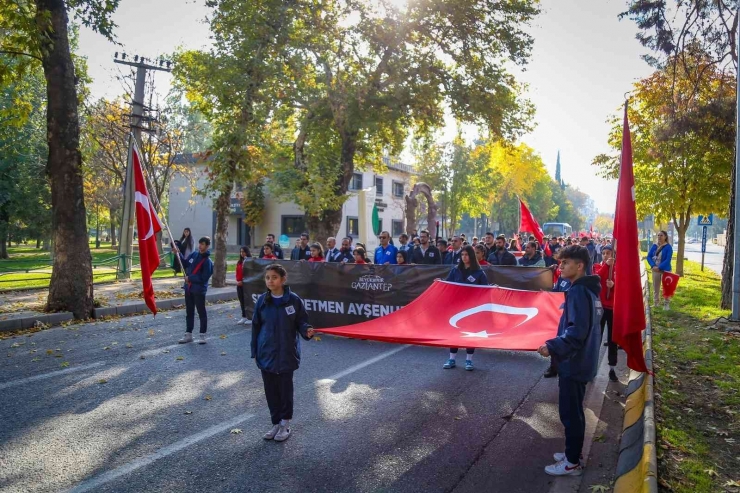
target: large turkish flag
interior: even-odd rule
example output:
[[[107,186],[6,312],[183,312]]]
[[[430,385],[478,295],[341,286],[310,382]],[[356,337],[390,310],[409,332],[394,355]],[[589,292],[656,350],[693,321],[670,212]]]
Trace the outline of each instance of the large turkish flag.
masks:
[[[488,286],[472,286],[441,281],[437,281],[411,304],[388,315],[362,323],[328,329],[316,329],[320,332],[348,337],[398,343],[447,347],[488,348],[515,350],[536,350],[547,340],[556,336],[565,293],[527,291]]]

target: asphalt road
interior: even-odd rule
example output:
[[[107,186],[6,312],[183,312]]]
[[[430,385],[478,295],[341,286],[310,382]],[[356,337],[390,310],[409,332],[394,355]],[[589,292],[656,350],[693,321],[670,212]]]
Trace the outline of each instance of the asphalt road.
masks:
[[[705,269],[709,269],[721,275],[723,266],[724,254],[724,248],[708,242],[705,257]],[[688,244],[685,245],[685,257],[692,261],[701,263],[701,242]],[[678,247],[674,245],[674,250]]]
[[[312,491],[471,492],[547,492],[554,483],[542,470],[563,447],[562,428],[557,415],[557,380],[540,378],[548,363],[535,353],[480,350],[475,355],[476,371],[442,370],[446,349],[395,345],[325,336],[303,344],[303,362],[295,377],[295,412],[292,437],[286,443],[266,442],[260,436],[271,427],[260,375],[249,355],[250,329],[235,325],[236,304],[209,306],[211,339],[207,345],[176,345],[184,324],[183,310],[115,320],[53,329],[0,342],[0,492],[57,491],[146,492],[308,492]]]

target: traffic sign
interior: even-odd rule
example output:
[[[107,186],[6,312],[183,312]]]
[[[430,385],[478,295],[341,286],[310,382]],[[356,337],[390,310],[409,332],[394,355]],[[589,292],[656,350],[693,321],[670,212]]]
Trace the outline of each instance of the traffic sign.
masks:
[[[713,214],[709,214],[708,216],[699,215],[698,218],[698,225],[701,226],[712,226],[713,224]]]

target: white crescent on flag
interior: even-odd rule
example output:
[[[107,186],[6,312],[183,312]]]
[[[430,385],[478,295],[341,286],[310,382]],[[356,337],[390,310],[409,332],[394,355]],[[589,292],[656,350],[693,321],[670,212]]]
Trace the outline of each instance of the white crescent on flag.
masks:
[[[460,312],[449,319],[449,323],[452,327],[459,328],[456,324],[466,317],[479,313],[486,312],[498,313],[510,315],[524,315],[528,318],[513,327],[516,327],[527,322],[533,318],[538,314],[538,308],[526,308],[514,307],[506,305],[488,303]]]

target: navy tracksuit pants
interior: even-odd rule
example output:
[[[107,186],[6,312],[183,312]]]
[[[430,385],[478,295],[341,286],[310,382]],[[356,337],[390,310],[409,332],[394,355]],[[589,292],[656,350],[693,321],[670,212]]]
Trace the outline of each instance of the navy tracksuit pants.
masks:
[[[282,419],[289,420],[293,417],[293,372],[273,373],[261,370],[266,397],[271,416],[272,425],[278,425]]]
[[[579,463],[584,441],[585,431],[585,416],[583,408],[583,404],[585,393],[586,383],[571,379],[571,378],[559,376],[559,413],[561,422],[565,429],[565,453],[568,461],[572,464],[577,464]]]

